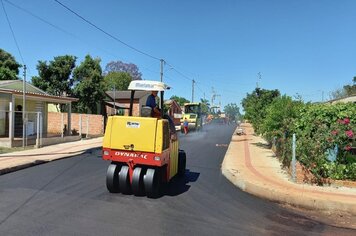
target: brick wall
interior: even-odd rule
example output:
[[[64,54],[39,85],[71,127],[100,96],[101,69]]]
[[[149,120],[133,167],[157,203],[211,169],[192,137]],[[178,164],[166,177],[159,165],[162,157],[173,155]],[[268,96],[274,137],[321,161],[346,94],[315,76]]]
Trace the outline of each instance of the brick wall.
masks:
[[[133,105],[133,116],[140,116],[140,104],[139,104],[137,99],[135,99]],[[124,99],[118,101],[118,102],[121,106],[128,107],[126,108],[130,107],[130,100],[127,99],[123,100]],[[112,107],[106,106],[106,111],[108,115],[114,114],[114,108]],[[124,115],[127,116],[128,116],[129,112],[129,109],[124,109]]]
[[[140,108],[138,103],[134,103],[133,106],[133,116],[140,116]]]
[[[103,134],[104,132],[104,118],[102,115],[84,114],[72,113],[71,116],[71,129],[73,133],[74,129],[76,133],[79,133],[79,129],[80,125],[79,126],[80,115],[81,117],[82,134],[86,134],[87,132],[87,124],[89,124],[88,134],[92,135],[96,135]],[[67,120],[68,113],[64,113],[48,112],[48,133],[57,134],[61,134],[62,115],[63,113],[63,122],[66,127],[67,125],[68,118]]]

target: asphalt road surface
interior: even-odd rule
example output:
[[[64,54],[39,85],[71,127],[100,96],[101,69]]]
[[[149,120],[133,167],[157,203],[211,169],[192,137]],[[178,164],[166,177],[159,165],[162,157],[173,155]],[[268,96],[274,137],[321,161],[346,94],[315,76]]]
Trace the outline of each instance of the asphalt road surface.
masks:
[[[236,126],[230,125],[211,124],[206,126],[203,131],[180,136],[181,148],[187,152],[187,167],[185,179],[177,179],[165,188],[163,195],[155,199],[140,196],[117,194],[111,194],[107,191],[105,183],[106,171],[109,163],[101,159],[101,149],[91,150],[82,155],[37,166],[0,176],[0,235],[187,235],[340,235],[356,235],[356,231],[329,226],[310,219],[281,207],[277,204],[257,198],[241,191],[224,178],[221,173],[220,167],[233,131]]]

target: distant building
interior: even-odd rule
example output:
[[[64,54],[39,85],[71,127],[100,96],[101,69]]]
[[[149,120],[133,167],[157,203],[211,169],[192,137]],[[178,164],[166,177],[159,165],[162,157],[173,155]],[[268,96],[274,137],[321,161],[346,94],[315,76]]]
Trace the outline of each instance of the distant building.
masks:
[[[332,104],[341,103],[347,103],[349,102],[356,103],[356,95],[352,95],[352,96],[345,97],[343,98],[335,99],[325,102],[328,103]]]
[[[22,137],[23,131],[23,119],[22,114],[25,110],[26,118],[25,117],[26,130],[26,135],[29,136],[37,134],[37,130],[41,130],[43,134],[47,134],[48,121],[48,107],[52,104],[62,104],[67,106],[68,113],[71,114],[71,103],[79,100],[76,98],[51,95],[36,87],[28,83],[25,83],[26,88],[25,99],[26,106],[23,108],[23,81],[19,80],[2,80],[0,83],[0,135],[1,141],[0,146],[12,147],[18,145],[14,143],[14,138]],[[42,120],[42,127],[37,127],[37,113],[40,113]],[[71,124],[70,115],[67,119],[69,133],[71,129]]]
[[[116,114],[128,115],[128,110],[130,106],[131,91],[125,90],[127,91],[106,91],[106,94],[110,100],[111,101],[105,101],[106,111],[107,115],[114,115],[116,109]],[[148,96],[150,95],[150,91],[136,91],[134,95],[133,108],[133,116],[139,116],[142,107],[146,105],[146,101]]]
[[[180,125],[180,119],[182,116],[182,110],[178,103],[174,100],[167,100],[163,103],[168,106],[168,114],[172,119],[174,123],[176,126]]]

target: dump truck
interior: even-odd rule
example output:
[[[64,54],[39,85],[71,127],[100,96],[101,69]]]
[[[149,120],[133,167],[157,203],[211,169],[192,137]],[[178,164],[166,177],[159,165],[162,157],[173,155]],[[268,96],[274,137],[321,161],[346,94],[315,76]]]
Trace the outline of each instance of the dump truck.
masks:
[[[132,193],[136,195],[146,194],[149,198],[160,194],[162,184],[168,183],[176,176],[184,176],[186,165],[186,153],[179,149],[179,142],[177,137],[171,127],[169,117],[163,115],[157,118],[151,116],[152,107],[141,107],[141,116],[133,116],[133,100],[135,91],[160,91],[160,104],[163,104],[164,91],[170,87],[162,82],[137,80],[131,82],[128,89],[131,90],[131,96],[128,116],[109,116],[103,141],[102,156],[104,160],[111,161],[106,174],[106,185],[109,192],[114,193]]]
[[[183,132],[184,128],[183,129],[183,124],[185,120],[186,118],[188,122],[188,129],[189,131],[196,130],[201,130],[203,125],[203,122],[201,110],[201,103],[185,103],[184,106],[184,113],[180,121],[181,121],[181,132]]]

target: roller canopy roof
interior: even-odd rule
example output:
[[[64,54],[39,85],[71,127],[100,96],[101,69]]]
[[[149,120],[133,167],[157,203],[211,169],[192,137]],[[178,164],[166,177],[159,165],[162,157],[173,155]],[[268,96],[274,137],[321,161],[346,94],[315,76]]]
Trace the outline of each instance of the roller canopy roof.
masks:
[[[129,90],[133,90],[150,91],[164,91],[170,89],[170,87],[162,82],[145,80],[135,80],[131,82],[128,88]]]

